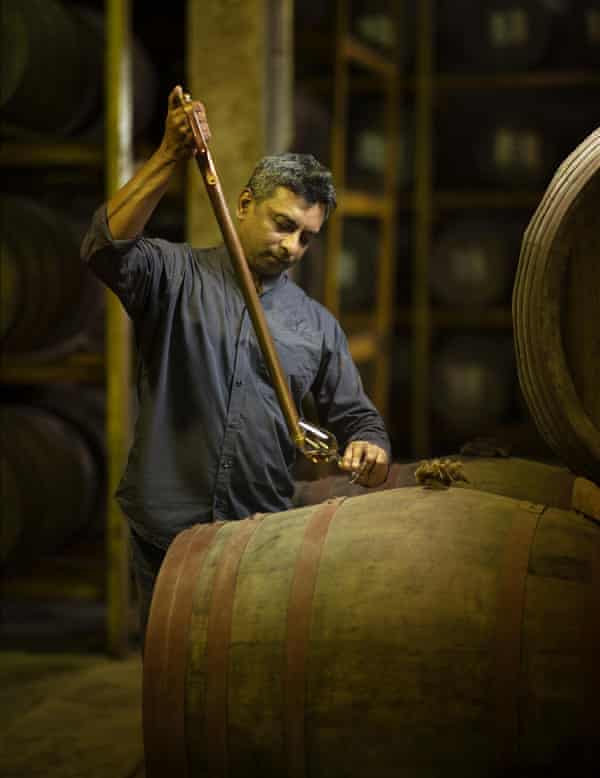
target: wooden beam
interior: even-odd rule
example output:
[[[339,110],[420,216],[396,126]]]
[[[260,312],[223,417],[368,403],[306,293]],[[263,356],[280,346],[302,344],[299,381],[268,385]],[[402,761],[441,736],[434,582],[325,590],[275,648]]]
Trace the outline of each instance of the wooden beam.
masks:
[[[395,74],[395,64],[385,57],[369,46],[362,43],[355,38],[346,34],[342,40],[341,53],[349,61],[360,65],[369,70],[373,71],[386,78],[393,78]]]
[[[431,315],[429,292],[429,259],[431,248],[432,199],[432,170],[433,54],[433,0],[422,0],[418,7],[417,30],[417,79],[419,86],[416,99],[415,198],[415,219],[414,223],[415,239],[413,266],[413,334],[412,401],[412,448],[414,457],[421,458],[429,455],[430,445],[429,401],[430,367]]]
[[[107,568],[107,606],[106,623],[108,652],[114,656],[123,657],[129,649],[129,604],[130,598],[128,529],[120,509],[113,496],[123,471],[130,441],[131,329],[130,322],[116,296],[107,290],[106,323],[106,387],[107,391],[106,424],[108,459],[108,498],[106,544]],[[106,9],[106,139],[106,188],[108,198],[130,178],[133,172],[132,133],[133,117],[131,52],[131,0],[107,0]]]

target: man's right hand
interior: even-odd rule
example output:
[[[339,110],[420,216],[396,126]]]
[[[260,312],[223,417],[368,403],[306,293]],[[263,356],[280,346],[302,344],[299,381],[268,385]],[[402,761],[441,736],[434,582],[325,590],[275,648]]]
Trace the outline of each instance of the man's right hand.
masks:
[[[185,96],[181,86],[177,84],[171,92],[168,99],[168,110],[163,138],[160,145],[159,151],[164,160],[177,160],[190,158],[196,151],[192,133],[183,105],[184,99],[190,96]],[[206,111],[202,102],[194,101],[193,106],[194,111],[198,116],[202,129],[207,140],[209,140],[211,135],[206,116]]]
[[[107,204],[107,213],[109,229],[114,239],[131,239],[141,234],[154,210],[167,189],[171,177],[177,166],[178,160],[191,157],[195,149],[191,129],[182,104],[184,97],[181,86],[176,86],[169,95],[168,110],[163,138],[158,149],[136,172],[132,179],[117,191]],[[210,133],[203,104],[195,101],[193,106],[198,115],[206,138],[210,138]]]

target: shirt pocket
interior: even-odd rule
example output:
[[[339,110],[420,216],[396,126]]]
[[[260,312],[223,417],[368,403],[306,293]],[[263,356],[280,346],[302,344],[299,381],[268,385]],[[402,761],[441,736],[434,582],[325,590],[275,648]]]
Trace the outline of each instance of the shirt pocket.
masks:
[[[298,404],[309,390],[319,370],[321,354],[321,340],[318,334],[305,329],[297,328],[283,328],[278,324],[276,328],[271,326],[271,335],[290,389],[295,400]],[[271,387],[272,383],[268,368],[258,342],[253,337],[253,348],[256,358],[257,372],[263,382]]]

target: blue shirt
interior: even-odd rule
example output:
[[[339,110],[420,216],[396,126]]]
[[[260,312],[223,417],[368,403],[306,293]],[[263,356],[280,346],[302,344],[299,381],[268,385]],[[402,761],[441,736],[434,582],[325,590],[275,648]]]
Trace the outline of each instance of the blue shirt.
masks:
[[[112,240],[104,206],[98,210],[82,245],[82,256],[94,273],[116,293],[133,322],[139,356],[137,382],[139,409],[133,444],[116,497],[137,532],[151,542],[166,547],[178,532],[194,523],[225,519],[240,519],[256,512],[277,512],[290,508],[293,491],[292,470],[296,455],[226,247],[199,249],[158,239]],[[368,440],[391,452],[382,419],[365,394],[344,335],[335,318],[284,274],[266,281],[260,300],[297,408],[301,408],[302,398],[312,390],[322,424],[335,434],[342,450],[351,440]]]

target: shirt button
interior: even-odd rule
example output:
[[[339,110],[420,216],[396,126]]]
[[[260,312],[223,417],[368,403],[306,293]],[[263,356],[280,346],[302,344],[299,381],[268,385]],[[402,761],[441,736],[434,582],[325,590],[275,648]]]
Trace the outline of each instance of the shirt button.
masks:
[[[235,382],[235,386],[238,387],[240,387],[242,384],[242,380],[238,379]]]
[[[229,469],[232,467],[232,463],[233,464],[231,459],[223,459],[222,461],[222,465],[223,469]]]

